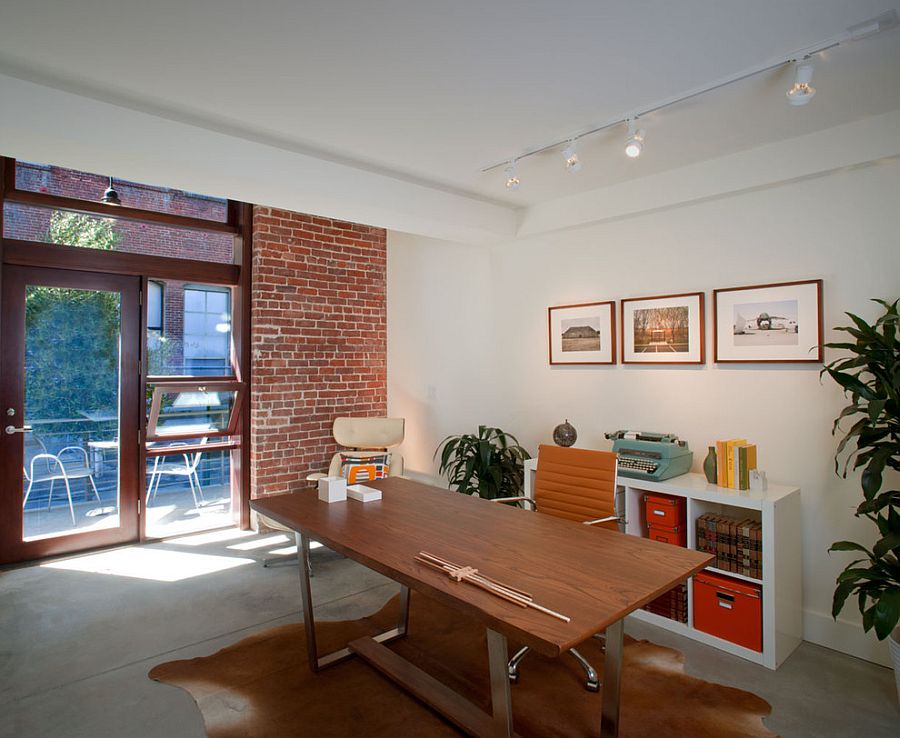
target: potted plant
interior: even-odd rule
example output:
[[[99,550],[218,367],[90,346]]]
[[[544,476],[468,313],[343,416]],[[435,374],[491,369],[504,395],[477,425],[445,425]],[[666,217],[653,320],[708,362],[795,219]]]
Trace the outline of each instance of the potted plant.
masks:
[[[852,418],[856,421],[844,434],[835,454],[835,471],[845,477],[851,462],[854,470],[863,467],[861,483],[863,498],[854,515],[870,520],[877,528],[878,541],[870,548],[852,541],[838,541],[828,550],[856,552],[864,555],[847,565],[838,577],[833,600],[832,615],[836,618],[851,595],[856,596],[865,631],[874,630],[880,640],[891,638],[890,646],[900,695],[900,517],[900,491],[894,489],[882,491],[885,470],[900,471],[900,343],[898,339],[898,301],[874,300],[886,309],[872,326],[854,314],[846,313],[854,324],[835,329],[847,333],[856,341],[827,343],[827,348],[845,350],[850,354],[827,364],[823,370],[839,384],[850,401],[834,422],[832,433],[837,433],[841,419]],[[844,454],[842,470],[839,462]]]
[[[522,447],[514,436],[498,428],[480,425],[477,434],[466,434],[446,437],[437,447],[434,458],[440,453],[439,473],[446,474],[450,487],[461,493],[475,495],[488,499],[517,496],[522,494],[524,479],[524,460],[531,458],[529,453]]]

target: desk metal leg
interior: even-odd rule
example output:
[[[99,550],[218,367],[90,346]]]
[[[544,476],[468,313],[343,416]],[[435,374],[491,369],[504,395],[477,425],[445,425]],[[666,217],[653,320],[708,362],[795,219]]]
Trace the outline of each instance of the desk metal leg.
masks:
[[[513,734],[513,720],[510,683],[507,670],[508,656],[507,640],[505,636],[491,629],[487,629],[487,637],[489,661],[494,731],[494,736],[505,738],[511,738]]]
[[[314,673],[344,660],[354,655],[350,648],[344,648],[319,657],[317,646],[310,579],[309,538],[301,533],[296,533],[299,565],[301,598],[309,668]],[[400,613],[397,627],[372,637],[376,642],[383,643],[405,636],[408,630],[410,591],[408,587],[401,585],[400,598]]]
[[[619,707],[621,676],[624,642],[624,619],[616,622],[607,627],[603,686],[602,687],[602,705],[600,733],[601,738],[617,738],[619,726]]]

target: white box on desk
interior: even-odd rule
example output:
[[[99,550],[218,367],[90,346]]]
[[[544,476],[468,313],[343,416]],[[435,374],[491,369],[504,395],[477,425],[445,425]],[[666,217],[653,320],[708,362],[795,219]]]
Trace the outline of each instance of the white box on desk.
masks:
[[[369,502],[379,500],[383,497],[380,490],[365,486],[361,484],[347,486],[347,496],[352,499],[364,502]]]
[[[318,480],[318,495],[320,500],[328,503],[345,501],[347,498],[347,486],[345,477],[335,476],[330,477],[323,477]]]

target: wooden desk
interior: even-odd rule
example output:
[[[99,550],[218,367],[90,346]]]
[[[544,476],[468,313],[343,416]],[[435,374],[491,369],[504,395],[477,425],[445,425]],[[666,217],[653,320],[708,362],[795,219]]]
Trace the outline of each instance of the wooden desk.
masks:
[[[250,501],[253,509],[297,532],[304,617],[311,669],[316,671],[357,653],[468,732],[477,735],[513,736],[510,688],[506,670],[508,635],[552,658],[606,629],[607,638],[600,736],[617,736],[619,691],[623,637],[623,617],[689,577],[711,561],[709,555],[490,502],[395,477],[366,484],[382,489],[383,499],[375,502],[320,503],[315,489]],[[323,657],[318,656],[307,566],[310,537],[401,584],[401,617],[397,628]],[[409,587],[483,622],[487,630],[492,690],[493,717],[486,714],[379,644],[406,634]],[[535,610],[521,608],[465,583],[459,583],[414,561],[414,556],[422,549],[460,564],[477,567],[481,573],[531,593],[536,602],[572,618],[568,624]]]

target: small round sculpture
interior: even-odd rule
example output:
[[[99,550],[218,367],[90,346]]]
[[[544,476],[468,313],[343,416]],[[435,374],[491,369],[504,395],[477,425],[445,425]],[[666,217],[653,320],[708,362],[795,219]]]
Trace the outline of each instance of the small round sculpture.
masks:
[[[565,447],[570,447],[577,441],[577,433],[575,428],[566,419],[564,423],[556,426],[553,432],[553,440],[558,446]]]

